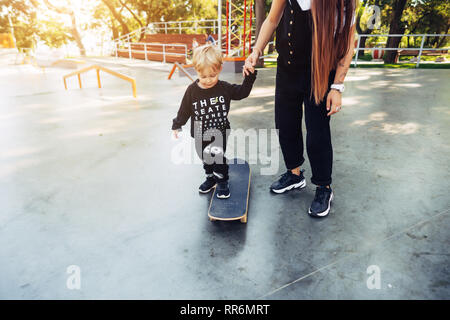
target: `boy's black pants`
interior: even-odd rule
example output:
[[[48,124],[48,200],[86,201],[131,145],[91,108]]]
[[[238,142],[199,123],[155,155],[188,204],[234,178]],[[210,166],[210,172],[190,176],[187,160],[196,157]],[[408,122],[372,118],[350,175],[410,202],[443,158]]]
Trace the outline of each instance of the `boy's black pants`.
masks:
[[[214,136],[211,137],[211,140],[202,139],[201,144],[201,148],[202,152],[201,156],[199,155],[203,162],[203,167],[207,175],[213,174],[217,182],[228,181],[229,177],[228,172],[229,167],[225,156],[227,140],[228,139],[229,131],[225,132],[221,132],[222,139],[218,139]]]
[[[302,103],[304,107],[306,130],[306,148],[312,171],[312,175],[311,182],[316,185],[322,186],[331,184],[333,153],[330,130],[330,116],[327,116],[326,103],[326,96],[320,104],[316,105],[313,98],[310,93],[311,84],[310,73],[310,69],[302,71],[290,71],[278,63],[276,81],[275,104],[275,123],[278,130],[279,140],[285,163],[288,170],[296,168],[300,166],[304,163],[304,149],[302,131]],[[334,82],[335,70],[334,69],[329,76],[328,88]]]

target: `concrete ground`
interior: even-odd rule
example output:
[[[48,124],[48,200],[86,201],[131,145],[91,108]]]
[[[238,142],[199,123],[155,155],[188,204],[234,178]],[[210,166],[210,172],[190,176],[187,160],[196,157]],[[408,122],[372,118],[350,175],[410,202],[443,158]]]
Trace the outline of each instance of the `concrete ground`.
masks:
[[[197,189],[203,178],[201,164],[176,164],[171,155],[179,143],[170,139],[170,128],[188,81],[185,77],[167,80],[169,66],[102,58],[102,64],[137,78],[138,99],[131,98],[131,85],[109,75],[102,75],[103,89],[96,88],[95,72],[82,75],[84,89],[79,90],[76,78],[68,80],[69,90],[64,90],[62,76],[72,70],[48,68],[44,72],[29,65],[15,66],[4,57],[0,74],[0,299],[319,299],[450,299],[450,178],[449,174],[450,144],[449,70],[352,69],[347,77],[343,111],[331,118],[334,152],[333,185],[335,196],[329,217],[318,221],[306,215],[316,188],[310,183],[311,171],[307,159],[304,165],[308,186],[279,196],[269,193],[268,187],[285,169],[277,142],[269,144],[273,162],[280,161],[274,172],[267,175],[268,164],[261,161],[262,147],[256,153],[245,151],[253,172],[248,222],[210,222],[206,216],[211,195],[199,195]],[[274,129],[273,104],[275,69],[261,69],[253,91],[249,99],[233,102],[230,117],[233,129]],[[72,265],[79,267],[81,288],[73,291],[66,286],[78,274],[67,268]],[[241,75],[223,75],[224,81],[241,82]]]

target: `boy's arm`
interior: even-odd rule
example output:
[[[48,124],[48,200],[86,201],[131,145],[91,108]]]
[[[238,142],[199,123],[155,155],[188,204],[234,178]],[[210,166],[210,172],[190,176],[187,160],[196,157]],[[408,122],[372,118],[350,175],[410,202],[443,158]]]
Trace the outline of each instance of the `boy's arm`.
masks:
[[[176,118],[173,119],[172,130],[180,130],[182,126],[186,124],[191,115],[191,101],[190,97],[189,88],[187,89],[185,93],[183,98]]]
[[[253,73],[249,72],[249,73],[250,74],[245,76],[242,85],[232,84],[229,87],[231,99],[234,100],[240,100],[245,98],[248,97],[252,89],[254,83],[256,79],[257,71],[256,69]]]

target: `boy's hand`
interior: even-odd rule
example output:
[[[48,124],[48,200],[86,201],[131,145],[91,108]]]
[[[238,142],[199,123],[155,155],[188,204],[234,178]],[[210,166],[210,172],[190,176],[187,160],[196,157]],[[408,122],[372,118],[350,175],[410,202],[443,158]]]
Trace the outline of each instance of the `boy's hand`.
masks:
[[[173,132],[172,136],[174,140],[178,140],[179,138],[179,130],[172,130],[172,134]]]

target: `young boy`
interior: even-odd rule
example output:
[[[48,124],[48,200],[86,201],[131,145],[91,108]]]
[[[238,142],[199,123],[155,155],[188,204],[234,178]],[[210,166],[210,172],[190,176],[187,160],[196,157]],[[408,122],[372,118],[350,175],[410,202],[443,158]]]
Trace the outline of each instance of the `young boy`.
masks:
[[[206,44],[195,49],[193,57],[193,64],[198,76],[197,80],[188,86],[181,103],[177,116],[173,121],[172,129],[174,136],[178,139],[178,133],[183,125],[191,118],[191,135],[195,140],[196,149],[203,162],[203,167],[206,174],[206,180],[199,186],[199,192],[207,193],[217,186],[216,194],[218,198],[230,198],[230,193],[228,181],[228,166],[225,156],[227,139],[230,127],[227,116],[230,111],[230,100],[240,100],[249,96],[251,90],[256,77],[256,70],[245,77],[242,85],[238,85],[219,80],[219,76],[222,69],[222,54],[219,48],[210,44]]]

